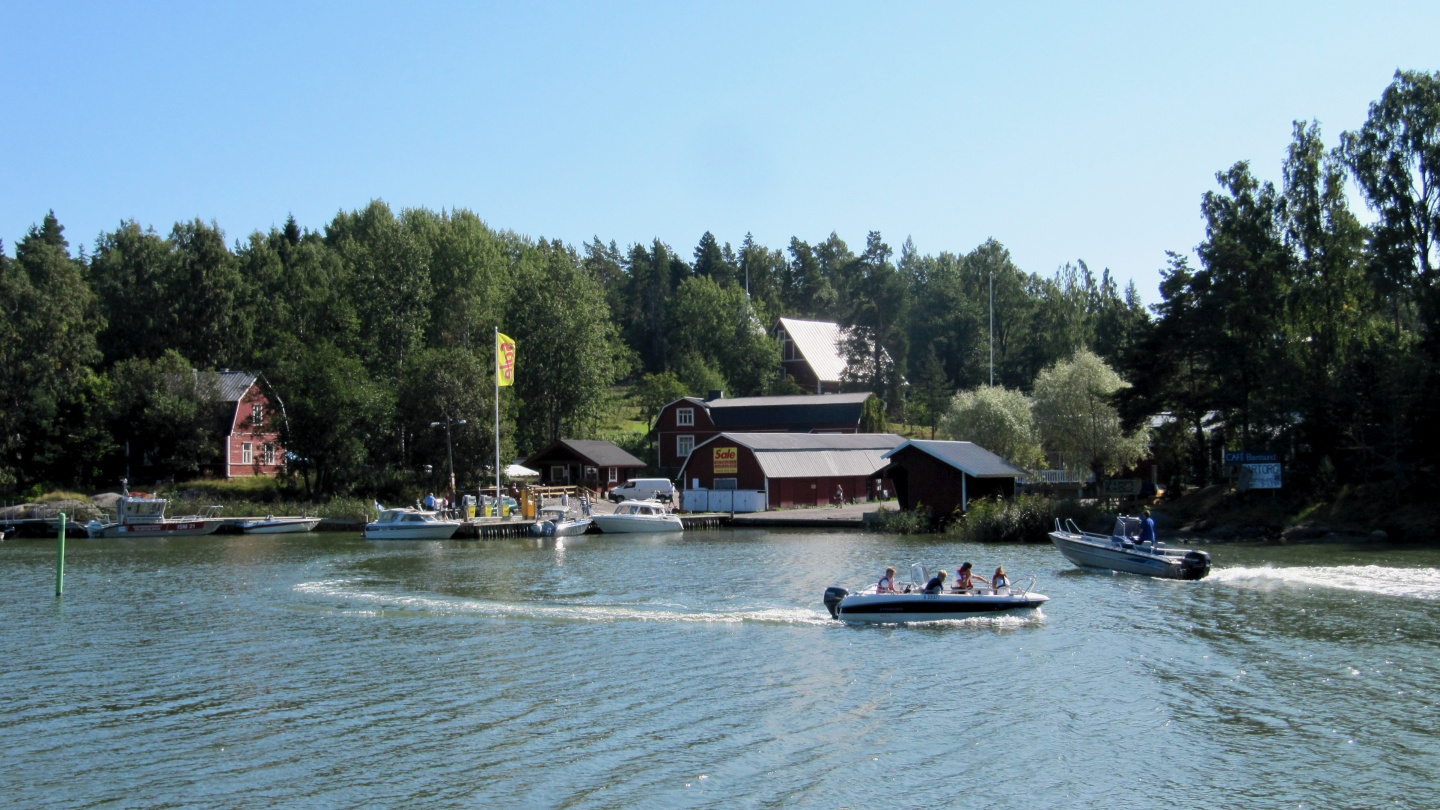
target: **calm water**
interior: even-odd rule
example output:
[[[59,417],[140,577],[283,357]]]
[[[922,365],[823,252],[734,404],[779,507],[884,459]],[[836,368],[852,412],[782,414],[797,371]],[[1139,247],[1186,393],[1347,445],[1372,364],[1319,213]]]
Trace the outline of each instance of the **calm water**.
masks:
[[[227,537],[145,542],[71,540],[64,600],[52,599],[53,540],[0,543],[0,803],[12,806],[483,806],[496,801],[534,807],[885,806],[1329,807],[1440,807],[1440,554],[1436,551],[1217,547],[1211,579],[1182,583],[1075,570],[1050,547],[974,547],[924,539],[816,532],[714,531],[667,538],[591,536],[546,542],[369,543],[353,536]],[[956,565],[967,558],[986,574],[997,562],[1053,599],[1041,614],[924,626],[852,628],[829,621],[819,598],[828,584],[860,586],[876,580],[884,564]]]

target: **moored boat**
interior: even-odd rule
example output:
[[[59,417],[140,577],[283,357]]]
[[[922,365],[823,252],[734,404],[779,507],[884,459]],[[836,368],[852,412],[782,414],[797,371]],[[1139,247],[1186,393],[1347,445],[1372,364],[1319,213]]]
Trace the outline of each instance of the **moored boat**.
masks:
[[[594,514],[591,518],[594,523],[603,533],[666,533],[683,531],[683,522],[679,516],[667,511],[664,505],[655,500],[623,501],[613,514]]]
[[[1171,548],[1161,541],[1138,543],[1127,532],[1105,535],[1081,531],[1073,521],[1067,520],[1064,527],[1057,518],[1054,531],[1049,533],[1050,540],[1065,557],[1078,566],[1106,569],[1155,577],[1183,580],[1200,580],[1210,573],[1211,563],[1208,552],[1183,548]],[[1117,530],[1122,523],[1128,527],[1130,519],[1122,517],[1117,523]]]
[[[583,515],[577,517],[569,515],[567,508],[562,506],[549,506],[539,509],[539,519],[530,527],[530,533],[535,536],[572,536],[585,534],[592,525],[592,517]]]
[[[454,535],[461,525],[461,521],[441,519],[436,512],[411,508],[382,509],[377,521],[365,525],[363,535],[366,539],[389,540],[438,540],[448,539]]]
[[[824,603],[833,618],[850,623],[900,623],[951,620],[1009,611],[1036,609],[1050,600],[1048,596],[1009,586],[1002,587],[996,592],[978,588],[971,592],[963,593],[946,592],[933,594],[921,593],[921,582],[928,581],[928,573],[922,565],[912,566],[912,574],[917,581],[901,587],[900,593],[877,593],[873,586],[864,591],[853,593],[841,586],[831,586],[825,590]]]
[[[280,517],[268,516],[263,519],[256,519],[244,521],[239,524],[243,532],[247,534],[265,534],[300,533],[312,531],[320,522],[321,518],[297,517]]]
[[[212,514],[168,518],[164,515],[170,500],[141,492],[129,492],[128,482],[122,479],[122,495],[116,502],[116,522],[104,523],[98,520],[90,520],[85,527],[90,538],[186,537],[213,534],[223,521],[215,516],[220,507],[208,507]]]

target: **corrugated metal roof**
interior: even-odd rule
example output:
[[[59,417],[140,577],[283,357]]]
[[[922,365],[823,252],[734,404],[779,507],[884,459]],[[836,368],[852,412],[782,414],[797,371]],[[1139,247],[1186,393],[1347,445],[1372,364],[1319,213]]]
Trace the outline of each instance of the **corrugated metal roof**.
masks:
[[[794,343],[797,350],[809,365],[820,381],[838,383],[847,365],[842,346],[844,332],[837,323],[780,318],[779,323]]]
[[[932,440],[910,440],[884,454],[887,460],[906,447],[913,446],[939,460],[976,478],[995,477],[1019,477],[1027,474],[1001,457],[972,442]]]
[[[213,372],[217,385],[218,399],[223,402],[237,402],[241,400],[257,379],[257,375],[251,372],[237,371],[224,371],[222,372]],[[211,372],[201,372],[209,375]]]
[[[816,425],[858,425],[865,403],[873,394],[863,392],[859,393],[735,398],[696,402],[706,408],[713,423],[720,429],[768,426],[794,426],[807,429]]]
[[[770,478],[801,478],[851,476],[868,476],[886,465],[884,458],[886,451],[903,443],[904,438],[894,434],[806,434],[784,433],[730,433],[726,432],[706,442],[701,446],[711,446],[729,441],[752,450],[764,474]]]

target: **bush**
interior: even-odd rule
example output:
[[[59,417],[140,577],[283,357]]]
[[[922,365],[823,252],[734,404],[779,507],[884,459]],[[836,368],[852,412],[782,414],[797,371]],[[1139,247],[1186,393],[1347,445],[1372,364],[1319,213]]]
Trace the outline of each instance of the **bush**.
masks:
[[[882,510],[877,513],[877,519],[870,523],[866,523],[866,527],[883,533],[896,534],[914,534],[930,532],[934,530],[934,520],[929,511],[922,508],[917,511],[900,511]]]
[[[1057,519],[1072,519],[1082,527],[1094,528],[1105,523],[1104,515],[1097,506],[1083,504],[1076,500],[1053,498],[1036,495],[1022,495],[1012,500],[988,499],[971,502],[967,512],[950,523],[945,530],[946,536],[965,541],[986,543],[1003,542],[1045,542]]]

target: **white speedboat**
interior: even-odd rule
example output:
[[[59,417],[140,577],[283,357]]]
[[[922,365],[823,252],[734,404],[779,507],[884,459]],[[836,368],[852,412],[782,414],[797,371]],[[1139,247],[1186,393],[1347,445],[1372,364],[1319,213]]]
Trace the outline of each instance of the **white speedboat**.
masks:
[[[911,567],[913,583],[898,586],[900,593],[876,593],[873,586],[863,592],[853,593],[843,587],[831,586],[825,590],[824,602],[832,617],[850,623],[893,623],[950,620],[1007,611],[1035,609],[1049,601],[1049,596],[1014,587],[1002,587],[997,594],[988,588],[976,588],[973,592],[925,594],[920,591],[929,578],[923,565],[917,564]]]
[[[1211,566],[1209,552],[1189,549],[1167,547],[1164,542],[1138,543],[1129,535],[1130,518],[1121,517],[1117,522],[1117,534],[1105,535],[1081,531],[1072,520],[1067,520],[1063,527],[1057,518],[1054,531],[1049,533],[1050,540],[1065,557],[1078,566],[1107,569],[1155,577],[1184,580],[1200,580],[1209,574]]]
[[[605,533],[662,533],[683,531],[683,523],[679,516],[667,511],[664,505],[656,501],[643,500],[622,502],[613,514],[593,514],[591,520]]]
[[[182,537],[213,534],[223,521],[216,517],[220,507],[208,507],[209,514],[170,518],[164,517],[169,500],[140,492],[129,492],[127,480],[122,479],[122,495],[116,502],[116,522],[106,523],[93,519],[85,525],[88,537],[95,538]]]
[[[263,519],[256,519],[244,521],[239,524],[243,532],[247,534],[274,534],[311,532],[319,523],[321,518],[293,517],[280,517],[268,516]]]
[[[441,540],[451,538],[461,525],[461,521],[441,519],[436,512],[411,508],[382,509],[378,520],[364,526],[363,535],[366,539],[391,540]]]
[[[585,534],[592,525],[592,517],[583,515],[576,517],[570,516],[567,508],[562,506],[550,506],[539,509],[539,519],[530,527],[530,533],[535,536],[571,536]]]

